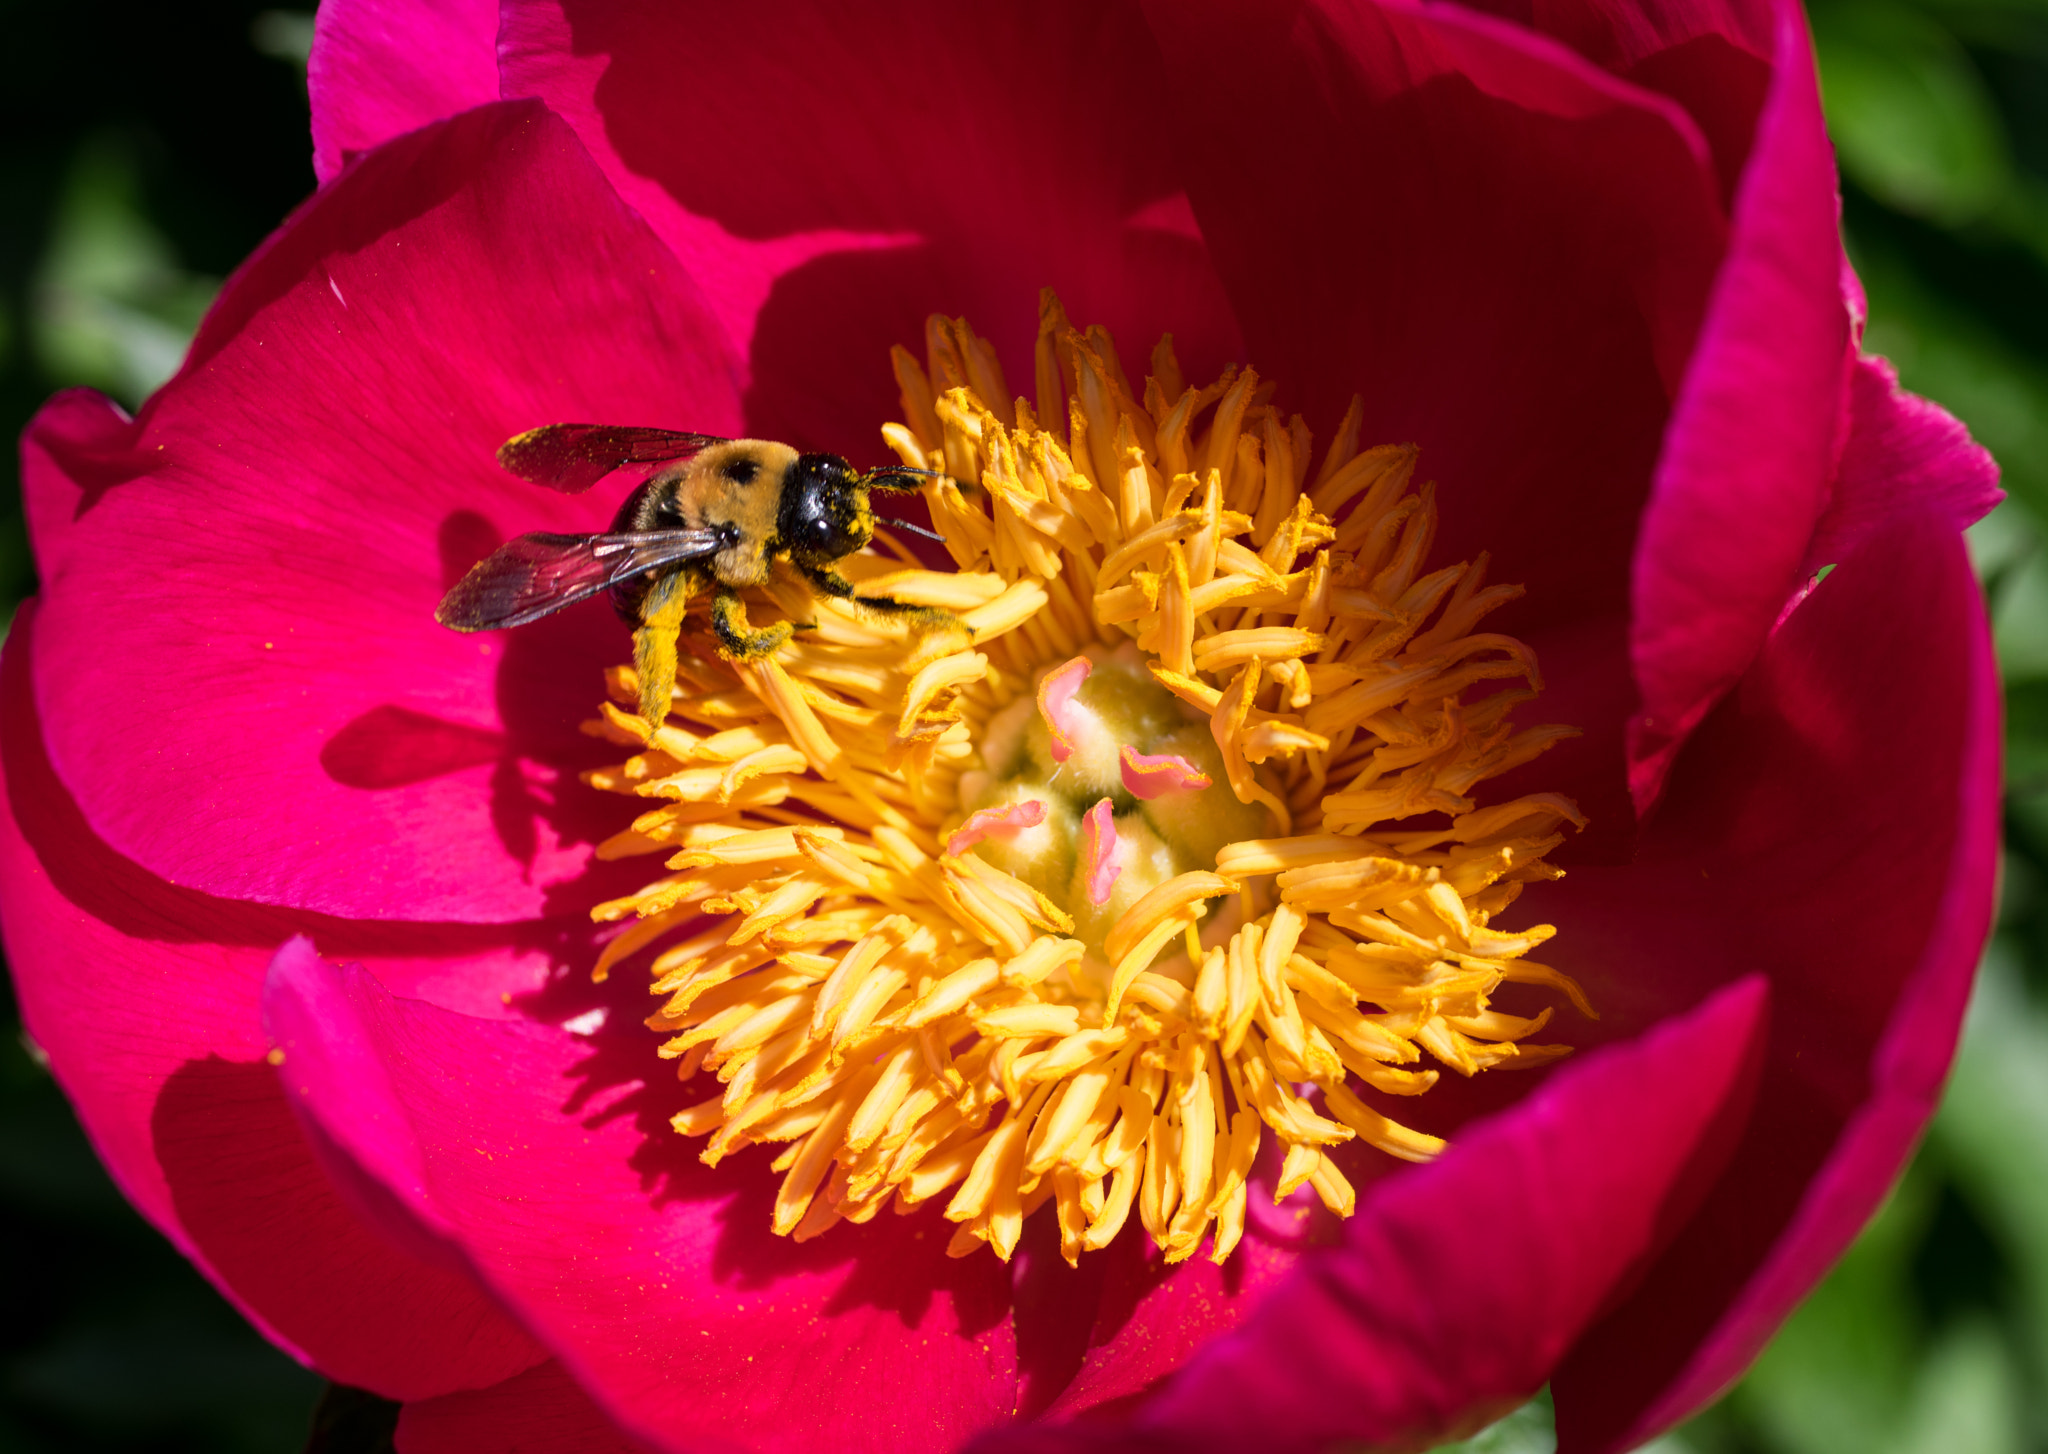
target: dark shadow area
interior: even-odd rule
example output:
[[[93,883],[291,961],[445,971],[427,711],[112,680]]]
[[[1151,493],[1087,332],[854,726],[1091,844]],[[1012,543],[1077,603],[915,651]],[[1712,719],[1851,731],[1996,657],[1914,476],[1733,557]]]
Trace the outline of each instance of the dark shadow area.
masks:
[[[497,760],[505,753],[503,734],[441,720],[408,708],[387,704],[365,712],[341,728],[320,752],[321,765],[334,780],[346,786],[375,790],[403,786]]]
[[[1934,1211],[1910,1266],[1912,1287],[1924,1319],[1933,1328],[1976,1313],[2000,1317],[2013,1313],[2012,1259],[1963,1189],[1950,1182],[1937,1189]]]
[[[304,1454],[392,1454],[400,1409],[398,1404],[346,1386],[329,1384],[316,1407]]]

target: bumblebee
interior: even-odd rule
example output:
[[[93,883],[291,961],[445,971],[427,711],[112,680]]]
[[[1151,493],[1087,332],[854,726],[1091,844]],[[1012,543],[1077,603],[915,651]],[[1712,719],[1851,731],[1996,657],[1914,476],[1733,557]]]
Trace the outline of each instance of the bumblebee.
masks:
[[[606,532],[592,534],[531,533],[519,536],[473,567],[446,595],[435,612],[440,624],[465,632],[520,626],[604,591],[635,633],[635,659],[641,686],[641,717],[654,727],[664,719],[675,675],[677,639],[690,599],[710,588],[710,625],[726,657],[741,662],[760,660],[790,639],[790,623],[751,628],[737,590],[768,583],[776,560],[787,560],[817,591],[883,614],[965,629],[952,613],[877,596],[859,596],[834,563],[868,545],[876,529],[870,491],[916,492],[931,473],[895,465],[860,473],[838,455],[800,453],[786,444],[644,428],[558,423],[517,435],[498,449],[498,461],[512,474],[566,493],[580,493],[627,464],[667,464],[629,495]]]

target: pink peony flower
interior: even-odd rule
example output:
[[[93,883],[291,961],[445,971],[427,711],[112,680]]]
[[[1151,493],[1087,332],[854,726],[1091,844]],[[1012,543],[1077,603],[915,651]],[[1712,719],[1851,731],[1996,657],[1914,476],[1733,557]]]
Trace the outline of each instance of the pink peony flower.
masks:
[[[1857,346],[1863,306],[1837,240],[1834,179],[1802,16],[1784,0],[1683,7],[1595,1],[843,8],[328,3],[311,65],[319,191],[228,284],[180,373],[133,418],[83,391],[53,399],[24,441],[28,507],[44,594],[21,613],[0,661],[0,917],[26,1020],[126,1194],[274,1341],[334,1379],[405,1401],[402,1450],[1134,1447],[1313,1449],[1342,1438],[1405,1446],[1472,1427],[1551,1382],[1565,1451],[1631,1448],[1725,1389],[1852,1237],[1896,1175],[1938,1095],[1990,909],[1998,779],[1996,678],[1959,529],[1997,498],[1989,458]],[[706,1167],[667,1123],[699,1098],[655,1058],[639,985],[589,976],[601,948],[588,912],[647,876],[594,850],[631,820],[577,778],[618,753],[582,732],[626,632],[597,606],[500,636],[455,636],[432,619],[441,592],[511,533],[601,529],[627,482],[575,499],[518,481],[492,462],[503,439],[544,422],[585,419],[787,439],[870,463],[898,404],[886,357],[936,310],[974,318],[1013,378],[1028,377],[1040,286],[1135,350],[1170,330],[1192,376],[1250,359],[1325,436],[1358,392],[1366,441],[1415,441],[1442,494],[1441,562],[1492,552],[1494,577],[1528,588],[1507,618],[1545,666],[1544,717],[1585,729],[1530,770],[1588,814],[1539,905],[1601,1018],[1553,1028],[1582,1054],[1542,1073],[1446,1082],[1411,1117],[1452,1147],[1430,1165],[1373,1162],[1348,1221],[1259,1199],[1232,1260],[1167,1265],[1135,1227],[1068,1268],[1049,1212],[1026,1223],[1014,1258],[953,1257],[932,1214],[882,1218],[799,1243],[772,1235],[765,1155]]]

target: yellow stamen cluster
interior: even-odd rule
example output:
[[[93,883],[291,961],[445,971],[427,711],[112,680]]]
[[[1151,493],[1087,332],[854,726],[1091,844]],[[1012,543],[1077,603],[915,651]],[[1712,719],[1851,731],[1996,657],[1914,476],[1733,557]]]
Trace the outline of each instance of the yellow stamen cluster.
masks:
[[[1356,401],[1311,480],[1308,428],[1276,411],[1250,369],[1190,388],[1163,339],[1140,397],[1103,329],[1074,330],[1049,294],[1042,308],[1034,403],[1011,399],[992,350],[962,322],[932,319],[925,365],[896,351],[906,421],[883,432],[907,464],[944,471],[926,498],[959,568],[950,574],[867,553],[844,563],[862,589],[956,612],[966,631],[934,631],[816,597],[786,578],[749,596],[749,618],[813,623],[766,661],[725,662],[704,636],[691,637],[667,723],[631,716],[638,684],[621,668],[596,732],[640,751],[593,783],[655,802],[604,854],[667,854],[668,875],[595,914],[629,920],[597,968],[656,943],[653,1026],[687,1082],[714,1071],[723,1088],[674,1118],[710,1163],[751,1144],[779,1145],[775,1230],[799,1237],[937,1200],[958,1227],[950,1250],[1013,1252],[1025,1216],[1051,1200],[1066,1258],[1109,1244],[1133,1212],[1168,1258],[1226,1257],[1241,1236],[1253,1163],[1266,1136],[1279,1142],[1278,1198],[1306,1184],[1340,1215],[1356,1200],[1328,1150],[1355,1138],[1401,1159],[1426,1160],[1444,1143],[1393,1121],[1370,1101],[1428,1091],[1440,1072],[1545,1064],[1566,1049],[1527,1043],[1547,1022],[1489,1008],[1503,980],[1547,986],[1592,1013],[1571,979],[1526,957],[1554,931],[1489,927],[1527,883],[1558,876],[1544,860],[1578,809],[1550,793],[1479,807],[1474,786],[1538,755],[1569,729],[1513,729],[1509,714],[1540,686],[1531,652],[1478,624],[1520,588],[1485,585],[1486,557],[1425,573],[1437,512],[1408,445],[1360,450]],[[1121,648],[1209,732],[1226,779],[1202,791],[1263,807],[1265,832],[1131,894],[1101,935],[1076,936],[1076,911],[973,847],[947,852],[993,721],[1075,656]]]

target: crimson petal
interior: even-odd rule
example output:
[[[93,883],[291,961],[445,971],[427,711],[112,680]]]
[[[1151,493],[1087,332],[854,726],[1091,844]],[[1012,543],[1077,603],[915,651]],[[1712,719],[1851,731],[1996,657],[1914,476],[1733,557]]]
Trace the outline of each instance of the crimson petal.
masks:
[[[444,1258],[394,1246],[337,1193],[295,1123],[266,1055],[257,1002],[274,943],[301,927],[371,957],[389,974],[416,986],[522,983],[516,950],[479,942],[474,931],[421,931],[369,936],[354,928],[174,889],[119,858],[90,835],[44,758],[26,687],[27,659],[40,627],[32,602],[15,618],[0,664],[0,752],[6,797],[0,820],[0,921],[26,1029],[43,1050],[99,1155],[129,1200],[274,1342],[338,1379],[393,1397],[421,1398],[497,1382],[544,1356],[468,1276]]]
[[[1960,531],[1987,513],[2003,496],[1998,486],[1998,468],[1986,449],[1971,440],[1965,428],[1938,405],[1900,390],[1894,368],[1883,359],[1866,357],[1858,360],[1850,384],[1850,433],[1840,459],[1828,506],[1809,546],[1802,573],[1810,574],[1846,558],[1874,533],[1898,519],[1925,512],[1944,528]]]
[[[599,603],[508,634],[462,637],[433,622],[440,593],[501,539],[527,529],[601,529],[625,487],[577,500],[511,478],[492,457],[507,436],[547,421],[594,417],[737,432],[729,365],[673,259],[616,198],[566,128],[531,101],[486,107],[387,146],[320,193],[226,287],[182,372],[132,421],[75,394],[52,403],[25,441],[26,487],[45,590],[35,687],[54,764],[98,834],[155,874],[209,893],[368,919],[507,921],[551,913],[559,890],[591,868],[592,844],[618,828],[615,812],[573,778],[603,755],[576,727],[602,694],[601,664],[625,654],[624,630]],[[623,875],[565,891],[583,909]]]
[[[1634,83],[1668,96],[1687,109],[1710,142],[1724,199],[1731,201],[1751,144],[1755,121],[1768,87],[1778,14],[1798,8],[1784,0],[1699,0],[1683,5],[1647,5],[1606,0],[1463,0],[1467,4],[1517,22],[1562,41],[1597,64]]]
[[[752,432],[867,459],[879,448],[875,429],[898,410],[886,350],[921,338],[927,314],[967,315],[995,341],[1014,390],[1030,396],[1037,289],[1055,286],[1073,317],[1107,325],[1134,366],[1163,331],[1173,330],[1189,377],[1206,376],[1243,350],[1176,174],[1171,110],[1155,46],[1132,5],[1091,0],[993,0],[967,7],[931,0],[892,0],[852,10],[820,0],[748,6],[639,0],[597,6],[556,0],[506,0],[501,37],[503,93],[538,96],[572,124],[624,198],[645,215],[704,287],[734,348],[749,359],[748,421]]]
[[[1777,1009],[1756,1118],[1717,1190],[1637,1292],[1585,1338],[1555,1379],[1562,1450],[1590,1454],[1632,1448],[1706,1403],[1735,1378],[1866,1221],[1904,1164],[1939,1095],[1990,918],[1999,824],[1999,693],[1981,596],[1962,545],[1943,520],[1894,520],[1837,568],[1786,620],[1749,674],[1682,752],[1635,874],[1586,869],[1558,887],[1560,935],[1613,967],[1597,999],[1654,965],[1665,994],[1681,994],[1742,962],[1771,973]]]
[[[495,0],[324,0],[315,14],[314,39],[307,66],[314,167],[319,182],[328,183],[354,157],[396,137],[499,96],[495,46],[499,9]]]
[[[707,1169],[667,1120],[706,1089],[657,1078],[632,992],[592,1034],[465,1016],[392,995],[362,968],[334,967],[299,944],[275,959],[264,1003],[294,1107],[423,1229],[450,1238],[609,1415],[634,1434],[669,1448],[722,1442],[760,1449],[944,1449],[1016,1405],[1018,1348],[1009,1318],[1009,1271],[992,1258],[948,1259],[946,1223],[894,1215],[802,1245],[772,1235],[768,1207],[775,1185],[759,1158]]]
[[[1630,786],[1639,812],[1655,800],[1678,745],[1748,665],[1800,582],[1799,569],[1826,502],[1847,420],[1848,368],[1854,356],[1850,314],[1840,291],[1843,263],[1836,212],[1833,152],[1824,131],[1814,66],[1803,15],[1780,15],[1773,85],[1738,194],[1730,248],[1676,407],[1642,523],[1634,570],[1631,650],[1643,705],[1630,725]]]

